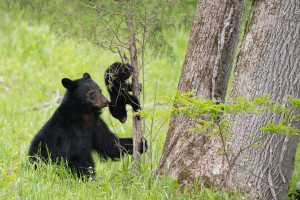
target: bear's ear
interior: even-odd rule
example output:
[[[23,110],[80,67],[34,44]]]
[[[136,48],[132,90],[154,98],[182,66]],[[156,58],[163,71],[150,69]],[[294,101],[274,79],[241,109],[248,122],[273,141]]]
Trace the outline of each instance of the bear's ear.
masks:
[[[84,79],[91,79],[91,77],[88,73],[84,73],[83,76]]]
[[[63,78],[62,80],[62,84],[66,89],[70,89],[74,86],[74,82],[71,80],[67,78]]]

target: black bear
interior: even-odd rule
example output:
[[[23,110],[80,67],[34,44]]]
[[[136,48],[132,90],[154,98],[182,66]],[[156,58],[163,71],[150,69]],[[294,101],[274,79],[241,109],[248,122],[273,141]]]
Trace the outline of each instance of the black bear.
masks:
[[[128,153],[132,154],[133,144],[132,138],[119,138],[110,131],[105,123],[99,116],[101,113],[101,109],[107,106],[108,102],[107,98],[103,96],[100,87],[93,81],[88,73],[85,73],[81,79],[73,80],[66,78],[62,79],[62,84],[67,90],[61,104],[57,109],[49,120],[34,137],[31,143],[28,154],[31,161],[36,161],[37,157],[46,160],[50,158],[52,162],[59,162],[62,158],[67,161],[69,167],[76,172],[78,176],[89,177],[94,173],[94,162],[92,158],[92,150],[97,151],[100,156],[104,158],[119,158],[121,154]],[[141,154],[143,152],[141,144],[139,145]]]
[[[109,103],[109,109],[111,114],[122,123],[126,122],[127,117],[126,104],[130,104],[136,113],[140,108],[140,104],[136,97],[135,97],[127,92],[132,91],[132,84],[126,83],[126,81],[135,71],[133,67],[129,64],[125,64],[117,62],[109,67],[106,71],[104,77],[106,86],[110,96],[111,100]]]

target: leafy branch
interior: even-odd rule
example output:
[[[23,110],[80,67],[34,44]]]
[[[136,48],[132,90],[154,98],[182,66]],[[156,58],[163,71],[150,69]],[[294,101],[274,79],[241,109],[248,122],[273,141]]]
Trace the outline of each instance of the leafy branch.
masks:
[[[177,91],[170,95],[165,97],[164,96],[164,101],[174,103],[174,107],[167,114],[176,116],[181,115],[186,115],[191,118],[195,118],[199,119],[191,131],[201,134],[205,134],[205,136],[216,136],[220,139],[221,145],[220,147],[214,147],[217,149],[216,157],[222,152],[229,167],[229,172],[231,171],[242,152],[249,148],[258,148],[263,146],[261,141],[266,137],[272,134],[291,136],[292,135],[299,135],[300,131],[297,127],[292,127],[292,123],[299,120],[300,100],[292,96],[288,96],[288,101],[289,105],[287,106],[282,105],[271,100],[267,94],[259,98],[255,98],[250,101],[251,97],[244,98],[240,97],[236,98],[231,104],[225,104],[209,99],[205,99],[201,96],[197,96],[195,91],[185,92]],[[235,133],[230,130],[232,123],[228,120],[230,115],[262,115],[268,113],[283,113],[285,117],[280,121],[276,123],[273,119],[265,125],[263,124],[259,131],[266,132],[259,137],[253,133],[248,134],[255,138],[253,141],[243,147],[237,152],[230,151],[227,146],[228,142],[232,142],[232,137]]]

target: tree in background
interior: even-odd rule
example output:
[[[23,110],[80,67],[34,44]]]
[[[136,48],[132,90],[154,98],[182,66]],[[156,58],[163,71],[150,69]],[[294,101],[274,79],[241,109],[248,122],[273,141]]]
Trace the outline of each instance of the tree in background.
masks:
[[[163,152],[160,169],[162,173],[167,171],[183,185],[192,185],[196,180],[207,187],[221,188],[225,186],[245,189],[251,197],[258,197],[264,199],[283,199],[287,194],[294,165],[295,155],[300,136],[290,136],[288,131],[284,136],[262,133],[261,128],[273,120],[273,124],[285,123],[287,127],[299,129],[300,125],[299,119],[291,123],[287,120],[288,116],[283,111],[265,114],[236,115],[228,120],[234,123],[232,127],[233,137],[222,142],[218,137],[195,133],[190,131],[200,119],[187,117],[187,115],[172,117]],[[293,0],[286,1],[253,1],[252,7],[247,15],[248,22],[242,39],[243,43],[238,58],[235,74],[235,79],[229,99],[229,103],[240,96],[244,97],[251,96],[250,100],[268,93],[273,101],[279,103],[284,107],[288,108],[288,94],[300,98],[299,35],[300,26],[297,18],[300,8],[300,4]],[[228,85],[228,79],[232,64],[239,33],[244,2],[232,1],[198,1],[197,8],[185,61],[183,67],[178,89],[185,91],[197,90],[197,95],[201,95],[205,98],[224,102],[226,89]],[[222,145],[229,149],[231,157],[220,153],[217,157],[218,148]],[[257,148],[251,147],[255,143],[260,143]],[[175,103],[175,109],[181,106]],[[275,127],[274,129],[269,132],[276,132]]]

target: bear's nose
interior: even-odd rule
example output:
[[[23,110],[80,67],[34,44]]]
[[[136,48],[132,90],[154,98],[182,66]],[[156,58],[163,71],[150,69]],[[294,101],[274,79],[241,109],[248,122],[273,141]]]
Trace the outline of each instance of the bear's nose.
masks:
[[[109,105],[109,101],[107,99],[104,103],[105,106],[108,106]]]

